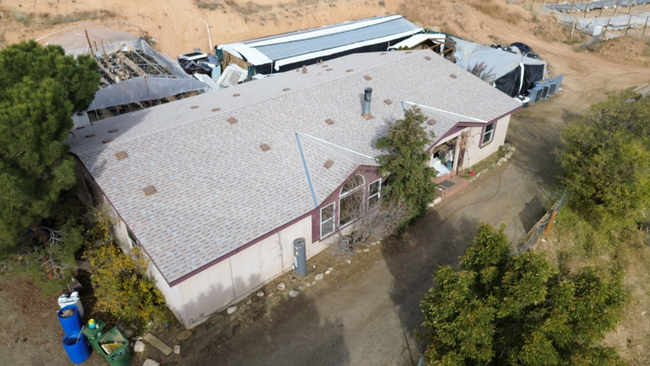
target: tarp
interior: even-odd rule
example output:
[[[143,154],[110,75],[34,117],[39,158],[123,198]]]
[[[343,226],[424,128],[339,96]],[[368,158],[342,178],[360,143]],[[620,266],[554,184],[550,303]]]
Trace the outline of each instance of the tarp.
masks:
[[[583,11],[586,9],[591,10],[618,6],[620,7],[646,4],[650,4],[650,0],[597,0],[593,1],[569,3],[560,3],[542,5],[547,9],[565,12],[574,11]]]
[[[469,70],[482,63],[486,65],[486,73],[491,74],[488,80],[491,79],[496,88],[513,97],[527,92],[535,82],[542,79],[545,73],[546,63],[544,61],[481,45],[463,40],[455,37],[451,37],[456,41],[456,51],[457,65],[465,70]]]
[[[99,90],[95,94],[95,98],[88,109],[90,111],[98,109],[144,101],[164,98],[186,92],[199,90],[206,91],[209,87],[204,83],[190,77],[186,79],[143,77],[136,78],[128,79]]]

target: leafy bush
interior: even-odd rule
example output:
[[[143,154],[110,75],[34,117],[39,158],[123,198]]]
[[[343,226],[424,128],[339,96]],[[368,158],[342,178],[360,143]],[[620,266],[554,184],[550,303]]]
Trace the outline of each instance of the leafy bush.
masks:
[[[627,296],[622,286],[622,277],[616,273],[602,273],[592,267],[586,267],[575,273],[561,273],[546,259],[545,254],[529,251],[511,257],[511,245],[502,227],[498,231],[488,225],[481,225],[472,243],[460,260],[461,271],[457,272],[450,266],[443,266],[434,275],[435,285],[422,299],[420,305],[425,317],[419,337],[428,344],[426,355],[430,365],[605,365],[623,364],[615,349],[597,345],[619,322]]]
[[[109,232],[110,220],[104,212],[95,213],[97,224],[90,233],[90,238],[96,240],[87,248],[85,256],[89,261],[95,295],[97,299],[97,310],[109,312],[123,321],[141,327],[146,326],[151,320],[160,324],[168,320],[170,314],[166,311],[164,295],[155,286],[155,281],[146,275],[147,260],[137,247],[133,248],[131,255],[125,255],[121,248],[112,240]]]

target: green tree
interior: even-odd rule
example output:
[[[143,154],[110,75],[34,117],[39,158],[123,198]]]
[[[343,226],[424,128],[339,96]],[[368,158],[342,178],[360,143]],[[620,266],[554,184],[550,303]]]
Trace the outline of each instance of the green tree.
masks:
[[[388,150],[388,154],[382,155],[378,158],[381,165],[380,174],[388,176],[385,196],[392,202],[403,202],[413,207],[416,216],[423,214],[435,195],[435,185],[432,181],[435,176],[435,171],[427,166],[430,156],[425,150],[432,142],[433,135],[426,132],[424,126],[425,118],[418,108],[414,108],[405,111],[405,117],[390,124],[387,136],[378,139],[376,145],[380,149]]]
[[[598,273],[594,268],[584,268],[576,274],[562,274],[547,261],[544,254],[530,251],[510,256],[511,246],[502,226],[498,231],[488,225],[481,225],[470,246],[460,260],[461,271],[457,272],[450,266],[443,266],[434,274],[435,286],[420,300],[425,319],[420,336],[428,345],[426,353],[429,364],[436,365],[610,365],[623,363],[615,350],[594,345],[616,326],[626,299],[620,276]]]
[[[12,45],[0,51],[0,248],[14,246],[21,232],[41,219],[50,215],[61,192],[74,186],[74,161],[68,154],[69,146],[64,143],[73,127],[72,114],[86,109],[91,102],[99,84],[100,76],[96,62],[88,56],[65,56],[63,49],[58,46],[43,47],[33,41]]]
[[[573,192],[573,207],[593,221],[614,220],[633,218],[639,215],[641,209],[648,207],[650,199],[650,98],[634,99],[634,93],[628,92],[610,92],[606,101],[596,104],[579,120],[566,127],[561,136],[566,147],[557,156],[564,170],[559,179]]]

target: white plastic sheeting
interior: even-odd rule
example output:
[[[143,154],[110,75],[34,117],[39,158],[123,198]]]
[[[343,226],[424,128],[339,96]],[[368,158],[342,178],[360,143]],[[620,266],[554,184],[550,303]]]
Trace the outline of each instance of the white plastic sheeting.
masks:
[[[576,29],[592,36],[597,36],[603,31],[606,26],[609,29],[622,29],[638,27],[643,27],[650,17],[650,12],[646,13],[633,15],[619,15],[615,17],[585,18],[564,14],[557,14],[557,22],[569,27],[573,27],[574,22],[576,22]]]
[[[167,78],[145,77],[139,77],[125,80],[102,89],[95,93],[95,98],[88,109],[89,111],[98,109],[144,101],[164,98],[186,92],[199,90],[204,91],[208,88],[206,84],[192,78],[183,79]]]
[[[423,33],[419,34],[416,34],[411,37],[404,40],[392,46],[388,47],[388,50],[397,50],[401,48],[406,48],[410,49],[428,40],[433,40],[439,42],[444,42],[447,36],[444,34],[440,34]]]
[[[158,53],[143,39],[129,33],[109,28],[89,28],[75,30],[50,40],[47,44],[57,44],[62,46],[67,54],[76,56],[83,54],[94,54],[100,57],[104,55],[120,52],[135,51],[143,52],[154,59],[157,64],[165,67],[171,75],[150,75],[127,79],[101,89],[96,92],[95,98],[87,110],[94,110],[150,100],[159,99],[192,91],[203,92],[213,90],[210,86],[185,73],[176,62],[166,55]]]
[[[216,83],[221,86],[228,87],[233,86],[245,80],[248,74],[246,70],[240,67],[235,64],[230,64],[232,65],[227,66]]]
[[[650,4],[650,0],[594,0],[596,1],[580,2],[570,3],[568,2],[552,4],[547,4],[543,6],[547,9],[559,11],[563,12],[576,11],[583,11],[586,9],[591,10],[612,7],[622,7],[646,4]]]

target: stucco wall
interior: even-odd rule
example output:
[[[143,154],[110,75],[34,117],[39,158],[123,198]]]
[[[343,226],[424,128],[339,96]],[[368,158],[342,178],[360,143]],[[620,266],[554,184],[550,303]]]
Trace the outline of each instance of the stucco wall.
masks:
[[[505,142],[509,124],[510,114],[496,121],[494,136],[491,142],[481,147],[480,144],[484,127],[472,127],[468,128],[469,134],[467,141],[465,156],[462,167],[469,167],[470,163],[474,165],[486,158],[498,150]]]

